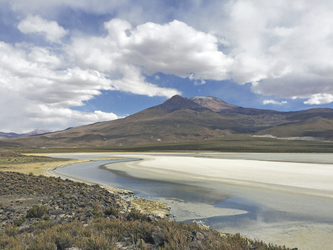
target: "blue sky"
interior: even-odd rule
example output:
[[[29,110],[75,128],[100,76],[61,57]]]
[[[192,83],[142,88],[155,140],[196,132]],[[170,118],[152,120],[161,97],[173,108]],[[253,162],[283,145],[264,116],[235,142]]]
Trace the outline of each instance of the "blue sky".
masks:
[[[200,96],[214,96],[232,104],[247,107],[288,111],[324,107],[333,108],[333,1],[287,0],[268,1],[230,0],[187,0],[181,1],[163,0],[121,1],[99,0],[95,1],[45,0],[16,1],[2,0],[0,4],[0,109],[1,115],[0,132],[26,132],[39,128],[53,131],[75,126],[120,118],[159,104],[177,93],[185,97]]]

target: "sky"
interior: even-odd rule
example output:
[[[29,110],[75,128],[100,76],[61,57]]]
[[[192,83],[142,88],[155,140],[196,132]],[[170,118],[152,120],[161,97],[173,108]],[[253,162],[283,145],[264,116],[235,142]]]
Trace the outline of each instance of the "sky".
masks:
[[[161,103],[177,94],[188,98],[194,96],[214,96],[232,104],[244,107],[290,111],[314,108],[333,108],[333,0],[277,0],[273,1],[261,0],[121,0],[47,0],[0,0],[0,131],[23,133],[36,129],[61,130],[71,127],[122,118]]]

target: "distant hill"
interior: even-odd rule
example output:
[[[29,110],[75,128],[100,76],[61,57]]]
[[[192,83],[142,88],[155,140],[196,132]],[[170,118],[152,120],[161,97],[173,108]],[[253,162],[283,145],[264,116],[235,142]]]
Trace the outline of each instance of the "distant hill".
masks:
[[[5,139],[16,138],[22,135],[15,133],[10,133],[0,132],[0,139]]]
[[[193,97],[188,99],[177,95],[158,105],[121,119],[70,128],[63,131],[51,133],[31,138],[16,138],[13,142],[36,147],[84,147],[107,146],[123,146],[162,143],[195,142],[222,138],[232,135],[245,135],[307,140],[333,140],[333,109],[311,109],[302,111],[286,112],[239,107],[225,102],[215,97]]]
[[[46,130],[36,129],[36,130],[26,133],[19,134],[15,133],[8,133],[0,132],[0,139],[6,139],[17,138],[23,136],[31,136],[40,135],[48,133],[50,133],[50,131]]]

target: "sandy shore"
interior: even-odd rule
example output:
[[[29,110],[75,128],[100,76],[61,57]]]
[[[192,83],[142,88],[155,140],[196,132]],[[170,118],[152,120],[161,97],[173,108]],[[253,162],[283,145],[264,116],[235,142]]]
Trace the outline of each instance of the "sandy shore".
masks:
[[[240,185],[248,185],[276,189],[286,189],[309,194],[326,197],[333,198],[333,165],[329,164],[266,161],[252,160],[220,159],[183,156],[174,156],[170,155],[166,156],[160,155],[156,156],[152,155],[140,155],[141,161],[128,162],[116,164],[118,169],[124,170],[131,169],[131,174],[137,177],[145,178],[149,175],[154,175],[164,179],[185,180],[190,179],[228,182]],[[128,157],[138,157],[138,155],[125,155]],[[115,170],[114,165],[109,166]]]

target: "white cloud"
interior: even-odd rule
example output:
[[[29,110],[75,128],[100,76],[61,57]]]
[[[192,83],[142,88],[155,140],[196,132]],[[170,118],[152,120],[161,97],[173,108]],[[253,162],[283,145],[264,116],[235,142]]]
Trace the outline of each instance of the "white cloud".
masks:
[[[73,38],[73,43],[68,45],[66,50],[80,67],[93,69],[108,75],[113,80],[111,85],[114,89],[143,95],[154,96],[163,96],[170,97],[176,94],[181,94],[178,90],[167,88],[161,88],[145,81],[143,73],[152,75],[156,73],[172,74],[184,78],[188,77],[193,80],[197,79],[204,83],[204,79],[224,80],[229,78],[227,71],[231,67],[233,60],[224,55],[218,48],[218,39],[212,35],[197,31],[184,23],[179,21],[175,21],[163,25],[152,23],[147,23],[134,27],[127,21],[119,19],[114,19],[105,23],[105,27],[108,31],[108,36],[92,37],[77,37]]]
[[[54,130],[61,129],[75,125],[76,126],[81,125],[103,121],[107,121],[112,120],[119,118],[118,116],[112,113],[108,113],[97,110],[93,112],[83,112],[69,109],[65,108],[55,108],[45,105],[41,104],[33,111],[29,115],[31,123],[36,124],[41,124],[45,126]]]
[[[233,79],[240,83],[253,82],[253,91],[265,95],[274,95],[278,97],[290,98],[294,96],[301,98],[309,98],[318,92],[322,93],[333,94],[332,82],[333,78],[333,64],[331,59],[333,55],[333,18],[331,14],[333,10],[333,3],[328,1],[280,1],[269,2],[265,1],[247,1],[239,0],[230,6],[230,15],[226,22],[230,27],[229,32],[225,35],[230,45],[230,55],[236,60],[232,71]]]
[[[27,17],[18,24],[18,29],[23,33],[27,34],[31,33],[35,33],[44,35],[47,41],[54,43],[61,43],[61,38],[63,38],[68,32],[63,27],[59,26],[57,22],[53,21],[49,21],[44,19],[39,16],[34,16],[30,15]]]
[[[202,79],[199,81],[195,81],[194,84],[196,86],[202,85],[206,84],[206,81]]]
[[[145,23],[134,28],[127,21],[118,19],[113,19],[105,24],[109,34],[105,37],[97,37],[89,38],[81,37],[73,39],[73,44],[68,47],[68,53],[71,53],[77,62],[87,67],[92,67],[97,70],[106,71],[119,71],[119,65],[128,65],[140,67],[144,73],[152,75],[156,73],[172,74],[183,78],[190,77],[193,79],[203,79],[224,80],[230,78],[228,71],[231,67],[233,63],[233,59],[229,58],[218,50],[218,39],[213,35],[198,31],[180,21],[174,21],[163,25],[152,23]]]
[[[50,15],[64,6],[85,11],[89,13],[113,13],[121,19],[114,19],[104,24],[110,34],[102,37],[76,37],[70,49],[76,50],[73,54],[80,66],[105,72],[112,71],[113,79],[122,77],[117,65],[124,64],[140,68],[144,74],[152,74],[159,72],[185,77],[192,76],[193,79],[213,79],[217,80],[232,79],[240,84],[252,82],[254,92],[266,95],[274,95],[278,98],[289,98],[293,96],[300,98],[308,98],[317,93],[333,94],[330,84],[333,77],[333,64],[331,59],[333,55],[333,15],[333,2],[324,0],[315,1],[307,0],[288,1],[284,0],[269,2],[265,0],[251,1],[246,0],[212,1],[190,1],[182,5],[170,5],[160,2],[142,1],[135,3],[128,1],[99,1],[92,4],[89,0],[77,1],[44,1],[34,0],[28,2],[20,1],[10,2],[14,9],[24,12],[40,13],[42,11]],[[91,49],[87,50],[87,43],[92,44]],[[219,50],[224,45],[223,52]]]
[[[184,78],[192,75],[193,79],[203,79],[224,80],[230,78],[228,73],[233,63],[233,59],[229,58],[218,50],[218,39],[213,35],[198,31],[184,23],[176,20],[167,24],[163,25],[152,23],[146,23],[138,26],[134,29],[129,30],[130,35],[126,36],[126,30],[123,28],[120,36],[123,38],[118,44],[121,49],[129,51],[125,55],[125,59],[143,67],[144,71],[149,74],[160,72],[167,74],[172,74]],[[112,28],[108,31],[113,32]]]
[[[65,65],[60,59],[45,48],[41,48],[22,44],[15,47],[0,41],[0,104],[2,116],[1,131],[10,131],[25,132],[37,128],[60,129],[65,127],[84,124],[104,120],[107,118],[114,119],[118,117],[114,114],[97,111],[94,113],[85,113],[69,109],[74,106],[80,106],[84,104],[83,102],[89,100],[95,96],[100,94],[100,90],[105,89],[112,89],[111,84],[111,80],[106,78],[103,74],[92,70],[84,70],[77,67],[73,68],[58,69],[57,67],[61,65]]]
[[[269,104],[280,105],[287,104],[287,101],[281,101],[281,102],[271,99],[267,100],[264,100],[263,103],[265,105]]]
[[[130,66],[125,66],[120,69],[123,75],[123,78],[119,80],[114,80],[112,84],[115,89],[118,90],[132,93],[142,95],[146,95],[151,97],[156,96],[165,96],[169,98],[175,95],[179,94],[180,96],[181,92],[177,90],[169,88],[161,88],[153,84],[149,83],[145,81],[144,77],[141,76],[140,71],[136,67]]]
[[[28,1],[7,1],[5,6],[11,6],[17,18],[13,23],[18,23],[17,28],[23,33],[43,36],[49,43],[48,47],[40,47],[22,42],[15,44],[0,42],[0,109],[9,120],[15,112],[22,118],[12,125],[2,120],[1,127],[28,127],[33,125],[29,117],[40,123],[51,121],[51,113],[57,118],[55,124],[62,126],[72,120],[78,123],[117,116],[95,112],[87,113],[71,110],[72,107],[82,105],[104,90],[115,90],[150,96],[162,96],[169,97],[180,92],[175,89],[162,87],[148,82],[144,75],[153,75],[157,73],[169,74],[193,80],[194,85],[205,83],[208,79],[217,81],[231,79],[240,84],[251,82],[253,92],[276,98],[298,98],[307,99],[304,104],[323,104],[333,102],[333,14],[333,2],[322,0],[316,1],[304,0],[290,1],[286,0],[272,1],[261,0],[253,1],[244,0],[216,1],[188,1],[184,4],[169,5],[160,1],[96,1],[71,1],[67,0],[51,1],[32,0]],[[67,8],[93,16],[113,13],[115,18],[104,23],[105,33],[94,36],[86,35],[83,30],[71,30],[71,24],[60,26],[57,21],[62,10]],[[274,100],[265,100],[265,104],[285,104]],[[27,17],[19,22],[19,17]],[[66,35],[70,39],[63,39]]]
[[[321,104],[325,104],[333,102],[333,94],[330,94],[323,93],[319,94],[315,94],[313,95],[306,101],[303,103],[312,105],[314,104],[317,105]]]

